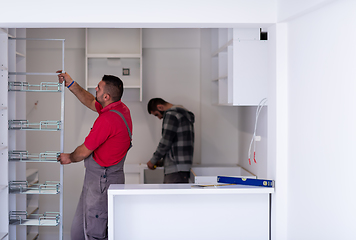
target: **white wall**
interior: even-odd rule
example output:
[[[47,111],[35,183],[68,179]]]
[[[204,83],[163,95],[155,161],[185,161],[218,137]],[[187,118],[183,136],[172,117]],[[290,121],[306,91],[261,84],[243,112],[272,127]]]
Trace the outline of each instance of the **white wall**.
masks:
[[[286,180],[288,184],[288,239],[356,239],[356,231],[353,225],[356,219],[356,193],[352,179],[356,164],[353,156],[356,115],[354,111],[354,104],[356,100],[355,61],[356,49],[355,44],[356,32],[354,31],[356,20],[356,2],[349,0],[339,0],[310,13],[288,22],[288,108],[289,112],[288,129],[288,176]]]
[[[300,16],[309,12],[311,12],[330,3],[334,1],[339,1],[337,0],[302,0],[298,1],[292,0],[281,0],[277,1],[277,21],[279,22],[283,21],[287,21]]]
[[[191,111],[195,114],[195,135],[196,133],[195,145],[194,162],[200,162],[200,57],[200,29],[143,29],[143,100],[140,104],[140,115],[134,117],[134,133],[136,149],[129,155],[130,163],[146,163],[151,157],[159,141],[161,134],[161,122],[155,117],[147,113],[147,104],[150,98],[160,97],[171,103],[182,105]],[[135,114],[134,103],[127,103],[133,114]]]
[[[276,4],[277,0],[222,0],[218,1],[208,0],[172,0],[168,1],[162,0],[133,0],[129,1],[105,0],[98,2],[93,2],[90,4],[80,1],[63,0],[60,4],[53,2],[38,0],[31,1],[13,0],[2,2],[2,9],[9,9],[0,15],[0,27],[4,26],[9,27],[71,27],[131,27],[135,28],[150,27],[199,27],[226,26],[226,24],[249,23],[274,23],[276,18]]]
[[[272,239],[287,239],[287,228],[288,224],[287,219],[287,200],[288,191],[287,172],[288,160],[288,97],[287,91],[288,81],[288,59],[287,27],[285,23],[279,23],[269,28],[270,54],[270,69],[271,79],[269,88],[268,103],[268,147],[267,152],[268,156],[267,173],[268,179],[275,179],[275,192],[272,197],[271,228],[271,233]]]

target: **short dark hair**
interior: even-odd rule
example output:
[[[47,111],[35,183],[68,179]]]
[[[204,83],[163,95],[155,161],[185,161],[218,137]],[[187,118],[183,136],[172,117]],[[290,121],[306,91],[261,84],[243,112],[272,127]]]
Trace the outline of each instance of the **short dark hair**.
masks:
[[[122,80],[118,77],[111,75],[104,75],[102,79],[106,84],[105,87],[105,92],[109,94],[113,101],[114,102],[121,100],[123,93],[123,84]]]
[[[148,102],[147,107],[148,113],[151,114],[151,112],[156,111],[158,111],[157,105],[162,104],[160,105],[164,105],[168,103],[169,102],[167,102],[161,98],[153,98]]]

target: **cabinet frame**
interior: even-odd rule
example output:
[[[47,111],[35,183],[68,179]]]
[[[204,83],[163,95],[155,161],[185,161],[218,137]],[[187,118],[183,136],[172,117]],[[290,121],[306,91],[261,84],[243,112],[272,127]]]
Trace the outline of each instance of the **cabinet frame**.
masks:
[[[211,92],[212,104],[224,106],[257,106],[261,100],[267,97],[268,89],[268,45],[268,40],[260,40],[260,33],[261,29],[255,28],[249,29],[229,28],[211,29]]]
[[[85,89],[95,96],[95,89],[103,74],[114,75],[119,77],[124,82],[124,88],[123,101],[142,101],[142,29],[90,29],[86,28],[85,56],[85,65],[86,69],[85,74]],[[123,45],[119,47],[112,47],[104,46],[105,49],[100,50],[100,46],[96,46],[96,49],[91,49],[93,45],[97,44],[105,45],[104,41],[100,42],[97,37],[93,38],[91,31],[98,31],[98,34],[107,34],[101,36],[103,39],[111,37],[119,37],[123,41]],[[128,66],[133,74],[126,76],[120,70],[126,67],[124,65]],[[137,46],[129,46],[127,50],[125,49],[130,41],[130,37],[136,42]],[[125,32],[129,33],[127,39],[123,36]],[[121,43],[115,43],[118,45]]]
[[[46,76],[51,75],[57,75],[57,73],[32,73],[24,71],[20,71],[16,68],[17,60],[12,59],[9,53],[9,65],[14,65],[14,67],[8,69],[8,76],[11,77],[11,81],[7,80],[8,88],[7,88],[9,92],[14,92],[13,95],[17,92],[60,92],[61,96],[61,102],[60,107],[61,115],[61,119],[52,123],[49,121],[43,121],[38,124],[30,125],[26,124],[27,120],[16,120],[9,116],[8,119],[8,130],[11,131],[25,130],[52,131],[60,131],[60,148],[59,152],[63,152],[64,148],[64,104],[65,84],[51,83],[46,83],[38,85],[31,85],[25,81],[27,75],[33,75],[37,76],[42,75]],[[15,225],[36,226],[59,226],[59,240],[63,239],[63,179],[64,181],[63,173],[64,169],[61,164],[59,174],[60,180],[57,186],[55,185],[58,189],[56,194],[59,194],[59,200],[60,204],[58,213],[50,213],[38,214],[38,207],[31,206],[25,211],[19,211],[17,206],[9,207],[8,214],[9,218],[7,221],[9,226],[10,222],[14,222]],[[9,44],[9,49],[15,45],[17,46],[18,41],[26,41],[30,40],[45,41],[60,41],[62,44],[62,71],[64,71],[64,61],[65,39],[48,39],[34,38],[16,37],[16,28],[13,35],[8,34],[8,41],[16,42],[15,44]],[[11,193],[9,196],[14,194],[18,195],[43,194],[40,190],[43,184],[38,186],[39,192],[35,193],[28,191]],[[32,232],[27,229],[27,238],[33,239],[38,237],[38,232]],[[26,46],[23,50],[18,52],[16,47],[16,58],[25,58],[26,56],[23,51],[26,51]],[[38,216],[38,225],[33,220],[27,219],[30,216]],[[48,219],[54,219],[55,224],[43,224],[48,222]],[[13,220],[18,218],[24,219],[26,220],[17,222]],[[22,125],[20,127],[13,127],[14,123]],[[11,181],[9,172],[9,183],[13,184],[14,180]],[[13,150],[11,146],[11,151],[8,151],[8,158]],[[13,238],[10,230],[9,239]],[[16,138],[13,142],[16,149]],[[53,129],[47,127],[56,125]],[[11,187],[7,186],[8,191],[9,193]],[[25,180],[23,179],[18,179],[17,175],[15,180]],[[11,163],[14,164],[24,164],[26,163]],[[11,96],[15,99],[16,99],[16,96]],[[34,161],[38,163],[42,161]],[[58,161],[50,161],[54,163]],[[14,170],[16,173],[16,165]],[[26,183],[26,187],[30,186]],[[24,200],[28,202],[28,198]],[[37,127],[30,127],[32,126],[39,126]],[[27,162],[25,161],[18,161],[21,162]],[[26,182],[28,181],[26,176]],[[31,213],[28,213],[29,209]]]

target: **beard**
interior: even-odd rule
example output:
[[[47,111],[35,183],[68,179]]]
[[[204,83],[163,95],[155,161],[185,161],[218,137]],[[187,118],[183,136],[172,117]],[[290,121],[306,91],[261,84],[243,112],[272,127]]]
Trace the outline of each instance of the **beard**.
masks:
[[[95,99],[98,103],[102,105],[102,102],[98,100],[97,96],[96,95]]]

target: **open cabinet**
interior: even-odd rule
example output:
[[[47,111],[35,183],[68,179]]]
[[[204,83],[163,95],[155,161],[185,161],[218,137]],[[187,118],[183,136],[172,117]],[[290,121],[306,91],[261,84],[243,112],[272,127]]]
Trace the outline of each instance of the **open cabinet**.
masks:
[[[267,32],[263,32],[260,28],[221,28],[217,29],[212,29],[211,36],[211,82],[212,103],[217,105],[232,106],[257,106],[261,100],[267,97],[268,89],[268,51],[269,45]]]
[[[1,204],[7,207],[1,210],[1,232],[0,239],[37,239],[39,235],[38,227],[46,226],[59,228],[59,239],[63,239],[62,227],[63,199],[63,166],[60,166],[58,177],[60,179],[40,182],[37,168],[26,168],[27,163],[34,163],[39,164],[46,162],[57,164],[57,155],[63,151],[64,129],[64,84],[59,84],[57,80],[52,82],[37,82],[27,81],[29,76],[40,79],[57,74],[52,72],[26,72],[26,45],[28,41],[35,41],[42,42],[54,41],[58,42],[62,48],[62,66],[58,66],[58,69],[64,69],[64,39],[46,39],[26,38],[26,29],[1,29],[1,54],[2,90],[1,109],[2,113],[1,124],[2,139],[1,154],[1,172]],[[30,122],[26,117],[26,94],[41,94],[45,92],[61,95],[60,112],[60,119],[54,120],[42,120],[38,122]],[[28,131],[44,132],[59,132],[60,140],[60,146],[55,146],[55,151],[49,151],[45,149],[39,153],[30,153],[26,146],[26,135]],[[59,196],[59,206],[56,211],[42,212],[38,200],[40,194],[54,194]]]
[[[142,29],[136,28],[118,29],[86,29],[86,84],[85,88],[95,96],[95,89],[98,83],[102,78],[104,74],[117,76],[124,82],[124,88],[123,101],[142,101]]]

